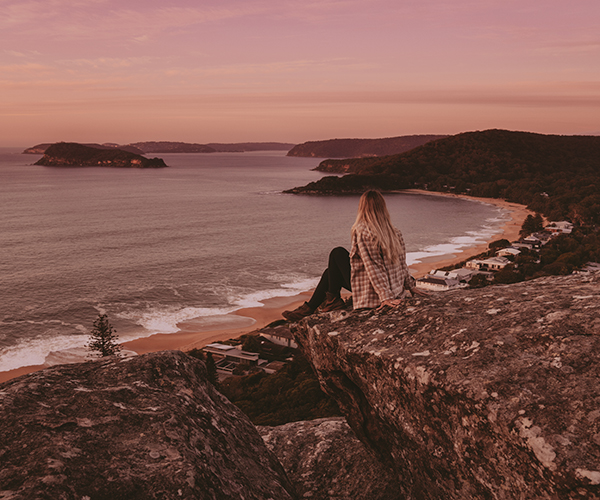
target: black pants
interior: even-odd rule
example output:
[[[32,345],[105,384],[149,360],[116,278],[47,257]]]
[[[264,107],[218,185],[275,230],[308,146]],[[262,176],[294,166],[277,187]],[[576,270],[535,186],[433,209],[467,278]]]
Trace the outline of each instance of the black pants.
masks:
[[[345,288],[351,292],[350,276],[351,272],[349,252],[344,247],[336,247],[330,252],[328,266],[324,272],[311,298],[308,302],[311,309],[315,309],[325,301],[326,291],[334,295],[339,296],[342,288]]]

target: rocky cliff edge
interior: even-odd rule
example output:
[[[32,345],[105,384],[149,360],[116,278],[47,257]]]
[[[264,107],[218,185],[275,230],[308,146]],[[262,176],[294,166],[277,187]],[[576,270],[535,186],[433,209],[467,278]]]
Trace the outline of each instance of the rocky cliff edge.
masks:
[[[442,293],[405,301],[399,308],[382,311],[341,311],[308,317],[292,328],[301,348],[317,372],[322,388],[336,399],[356,435],[396,473],[405,499],[543,499],[600,498],[600,274],[542,278],[518,284]]]
[[[129,358],[109,358],[85,363],[57,366],[0,384],[0,498],[7,499],[176,499],[239,499],[274,500],[295,498],[292,486],[278,461],[267,449],[256,429],[244,415],[208,383],[204,363],[177,351],[167,351]]]

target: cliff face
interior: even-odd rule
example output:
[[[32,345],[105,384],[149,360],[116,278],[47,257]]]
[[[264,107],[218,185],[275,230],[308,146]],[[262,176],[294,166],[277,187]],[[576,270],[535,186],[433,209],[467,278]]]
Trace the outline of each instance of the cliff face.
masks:
[[[351,500],[404,500],[405,497],[399,495],[400,490],[397,479],[392,472],[377,460],[355,436],[344,418],[337,417],[287,423],[276,427],[258,427],[259,432],[270,450],[276,455],[293,483],[300,498],[310,498],[314,500],[346,499]]]
[[[308,317],[293,327],[297,341],[317,372],[323,389],[335,398],[357,436],[390,467],[394,469],[405,498],[428,499],[547,499],[600,498],[600,274],[544,278],[512,285],[442,293],[405,301],[399,308],[382,311],[341,311]]]
[[[137,499],[285,499],[294,498],[293,490],[280,464],[267,449],[259,434],[247,418],[208,383],[204,363],[177,351],[168,351],[129,358],[112,358],[80,364],[58,366],[15,379],[0,385],[0,497],[16,499],[46,498]]]
[[[35,165],[52,166],[99,166],[129,168],[155,168],[168,167],[161,158],[154,158],[150,159],[140,155],[113,148],[107,149],[100,149],[75,143],[57,143],[50,146],[46,149],[43,157],[35,163]]]

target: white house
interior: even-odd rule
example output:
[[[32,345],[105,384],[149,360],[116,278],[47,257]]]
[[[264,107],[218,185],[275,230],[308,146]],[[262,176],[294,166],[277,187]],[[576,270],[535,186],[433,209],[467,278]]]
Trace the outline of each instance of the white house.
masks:
[[[434,291],[446,291],[451,289],[462,288],[466,287],[468,285],[465,283],[461,283],[459,280],[445,277],[437,277],[430,275],[425,276],[416,280],[416,286],[421,289],[429,290]]]
[[[226,372],[232,372],[235,367],[239,364],[259,365],[267,363],[267,361],[260,358],[258,353],[253,353],[241,350],[241,347],[232,346],[219,343],[212,343],[202,348],[203,351],[214,355],[217,369]]]
[[[502,249],[497,252],[496,251],[496,256],[501,257],[511,257],[509,256],[515,257],[521,253],[521,251],[517,248],[512,247],[508,247]]]
[[[554,233],[561,234],[570,234],[572,231],[574,226],[573,223],[566,221],[560,221],[556,222],[551,222],[544,228]]]
[[[467,262],[466,265],[468,268],[482,270],[497,271],[502,269],[507,266],[511,262],[505,257],[492,257],[484,260],[475,259]]]
[[[436,270],[432,270],[429,274],[429,276],[440,278],[447,278],[456,280],[461,281],[468,281],[476,274],[476,270],[465,268],[460,268],[448,271]]]
[[[298,348],[298,345],[295,341],[292,333],[287,327],[283,326],[278,326],[280,327],[265,328],[260,331],[260,336],[266,338],[271,342],[275,344],[287,347],[294,348]]]

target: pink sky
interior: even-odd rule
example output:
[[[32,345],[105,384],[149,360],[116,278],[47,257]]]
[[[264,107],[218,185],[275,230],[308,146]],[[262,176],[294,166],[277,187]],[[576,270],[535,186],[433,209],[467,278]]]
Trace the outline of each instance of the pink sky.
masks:
[[[169,0],[0,0],[0,146],[27,146],[42,142],[68,141],[125,143],[148,140],[199,142],[281,141],[295,143],[339,137],[383,137],[413,134],[440,134],[493,128],[562,134],[600,134],[600,0],[314,0],[292,2],[284,0]]]

